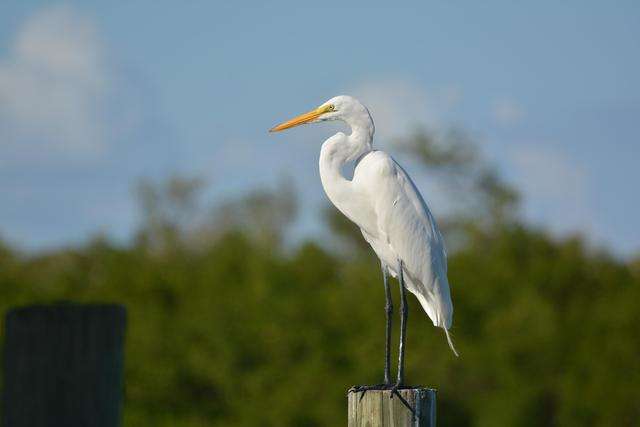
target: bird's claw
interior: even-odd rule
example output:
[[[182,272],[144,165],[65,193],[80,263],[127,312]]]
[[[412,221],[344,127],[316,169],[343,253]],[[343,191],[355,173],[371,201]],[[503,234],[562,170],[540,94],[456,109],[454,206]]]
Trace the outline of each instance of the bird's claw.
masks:
[[[408,410],[412,413],[413,417],[415,417],[415,411],[407,401],[402,396],[397,389],[401,388],[401,387],[400,383],[395,383],[390,389],[390,399],[393,399],[394,395],[394,393]]]
[[[381,384],[371,385],[360,385],[351,387],[348,391],[348,393],[352,392],[356,393],[360,393],[359,402],[363,399],[367,391],[374,390],[386,390],[390,389],[394,385],[386,383]]]
[[[367,391],[374,390],[379,391],[390,390],[390,399],[394,399],[393,398],[395,394],[413,415],[415,418],[415,411],[407,401],[401,395],[398,390],[404,388],[400,383],[393,384],[389,384],[383,383],[384,384],[370,385],[364,385],[354,386],[349,389],[348,393],[354,392],[355,393],[361,393],[359,397],[359,402],[363,399]]]

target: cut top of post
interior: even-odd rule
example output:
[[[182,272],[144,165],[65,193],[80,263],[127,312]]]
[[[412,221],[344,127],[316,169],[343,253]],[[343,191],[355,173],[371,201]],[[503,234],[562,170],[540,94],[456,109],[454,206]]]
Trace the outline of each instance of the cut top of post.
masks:
[[[348,427],[355,427],[436,427],[436,389],[418,387],[397,390],[402,397],[413,410],[413,412],[395,395],[391,398],[391,390],[372,390],[364,392],[349,390],[348,395]]]

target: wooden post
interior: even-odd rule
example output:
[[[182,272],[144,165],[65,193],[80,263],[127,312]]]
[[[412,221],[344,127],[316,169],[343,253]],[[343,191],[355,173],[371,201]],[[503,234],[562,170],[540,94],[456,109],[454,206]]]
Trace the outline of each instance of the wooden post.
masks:
[[[436,390],[427,388],[411,388],[399,390],[400,394],[415,411],[415,417],[397,396],[390,400],[390,390],[380,390],[367,391],[362,397],[362,392],[350,390],[348,394],[348,427],[436,427]]]
[[[124,307],[117,305],[103,305],[58,304],[26,307],[11,310],[6,316],[4,354],[4,379],[2,425],[6,427],[40,426],[45,427],[115,427],[121,425],[121,410],[123,386],[123,346],[126,314]]]

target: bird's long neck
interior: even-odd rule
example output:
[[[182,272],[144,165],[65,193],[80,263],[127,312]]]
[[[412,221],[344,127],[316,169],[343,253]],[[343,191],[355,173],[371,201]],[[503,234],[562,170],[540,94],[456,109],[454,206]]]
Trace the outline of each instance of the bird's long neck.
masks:
[[[360,123],[348,123],[351,127],[352,132],[348,136],[340,132],[326,140],[321,149],[319,165],[322,184],[328,197],[337,208],[350,219],[354,219],[358,194],[351,181],[343,175],[344,166],[356,160],[372,150],[372,142],[374,130],[372,120],[368,117]]]

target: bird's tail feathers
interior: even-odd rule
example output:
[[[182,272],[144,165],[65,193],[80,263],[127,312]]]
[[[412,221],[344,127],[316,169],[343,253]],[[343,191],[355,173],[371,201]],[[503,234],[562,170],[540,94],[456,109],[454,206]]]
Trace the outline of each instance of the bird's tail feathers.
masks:
[[[445,327],[443,327],[447,340],[449,346],[457,358],[459,355],[455,348],[453,343],[449,332],[447,328]]]

